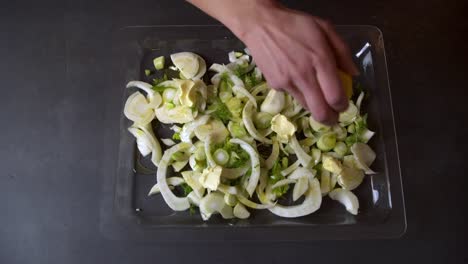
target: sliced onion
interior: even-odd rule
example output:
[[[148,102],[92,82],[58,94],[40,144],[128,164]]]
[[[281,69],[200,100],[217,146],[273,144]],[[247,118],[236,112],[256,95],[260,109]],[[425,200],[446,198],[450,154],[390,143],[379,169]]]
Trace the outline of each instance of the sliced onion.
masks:
[[[292,184],[298,182],[294,179],[291,179],[287,178],[289,179],[284,179],[280,180],[271,186],[271,189],[273,189],[287,185]]]
[[[244,107],[242,115],[242,119],[244,123],[246,129],[251,136],[257,140],[264,143],[268,144],[272,144],[271,140],[263,136],[258,132],[253,123],[252,117],[253,115],[253,106],[249,100]]]
[[[238,195],[236,196],[239,201],[239,202],[248,207],[255,209],[267,209],[272,207],[275,206],[275,205],[271,203],[267,204],[259,204],[249,200],[246,197],[242,195]]]
[[[282,171],[281,170],[281,175],[286,177],[287,176],[293,172],[297,169],[299,168],[300,164],[301,164],[299,160],[296,161],[288,167]]]
[[[180,133],[180,137],[182,142],[187,142],[191,143],[191,139],[192,139],[194,135],[194,131],[198,126],[206,124],[210,118],[210,116],[208,115],[204,115],[198,117],[192,122],[185,124],[182,128]]]
[[[236,179],[243,176],[248,170],[250,168],[247,166],[241,166],[243,167],[235,168],[223,168],[223,170],[221,176],[222,177],[226,179],[230,179],[231,180]]]
[[[170,147],[176,144],[172,139],[168,138],[162,138],[161,140],[163,144],[169,147]]]
[[[371,169],[369,167],[374,161],[376,157],[376,155],[374,151],[366,144],[362,143],[356,143],[351,146],[351,151],[355,157],[356,163],[360,168],[364,170],[366,174],[374,174],[377,172],[375,172]]]
[[[265,164],[263,164],[266,169],[267,170],[271,170],[274,165],[274,163],[278,160],[279,154],[279,144],[276,140],[274,141],[273,142],[272,151],[270,155],[264,163]]]
[[[322,197],[320,189],[320,184],[318,180],[310,176],[309,177],[309,187],[305,195],[304,202],[298,205],[289,206],[285,206],[277,204],[273,207],[268,209],[271,212],[276,215],[287,218],[293,218],[308,215],[314,212],[319,209],[322,201]]]
[[[169,187],[177,186],[182,185],[180,184],[184,183],[184,179],[179,177],[169,177],[171,178],[167,178],[167,184],[171,186]],[[158,183],[156,183],[151,189],[149,193],[148,192],[148,196],[151,196],[160,192],[160,188]]]
[[[359,202],[357,198],[351,191],[342,189],[340,188],[336,188],[338,189],[335,189],[329,193],[329,197],[333,200],[335,200],[339,202],[343,205],[345,206],[347,211],[354,215],[357,215],[358,213],[359,206]]]
[[[292,149],[294,150],[299,161],[302,165],[304,167],[310,167],[310,166],[312,162],[312,157],[305,152],[300,145],[295,135],[294,134],[291,138],[291,141],[290,141]]]
[[[234,216],[240,219],[245,219],[249,218],[250,214],[243,204],[241,203],[237,203],[234,208],[233,211]]]
[[[294,185],[293,194],[293,201],[296,201],[308,190],[309,186],[307,175],[298,179],[296,184]]]
[[[216,213],[220,213],[224,219],[230,219],[234,217],[231,207],[227,205],[224,201],[224,196],[220,193],[216,192],[212,192],[208,194],[200,200],[200,207],[199,205],[201,215],[203,220],[208,220],[211,216],[211,215]]]
[[[257,152],[251,145],[244,141],[240,139],[232,139],[231,138],[230,143],[237,144],[239,144],[241,148],[247,152],[249,154],[251,163],[251,175],[250,175],[248,183],[246,187],[246,190],[250,196],[253,194],[258,183],[260,175],[260,167],[259,156]]]
[[[154,108],[150,105],[145,96],[143,96],[140,92],[136,92],[131,95],[127,98],[124,108],[124,115],[130,120],[138,124],[145,125],[149,123],[154,119],[155,115]]]
[[[179,197],[175,196],[169,188],[168,183],[166,178],[167,168],[173,154],[179,151],[182,151],[190,148],[191,144],[182,142],[176,145],[165,151],[165,152],[159,164],[157,171],[157,181],[159,185],[162,195],[165,201],[170,208],[175,211],[182,211],[188,209],[190,206],[188,199],[185,197]]]

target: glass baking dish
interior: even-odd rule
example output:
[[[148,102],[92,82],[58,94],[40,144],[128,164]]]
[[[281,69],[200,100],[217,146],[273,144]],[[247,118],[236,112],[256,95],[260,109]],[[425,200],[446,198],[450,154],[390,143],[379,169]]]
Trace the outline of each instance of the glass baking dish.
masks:
[[[406,221],[390,90],[388,81],[382,33],[378,28],[371,26],[338,26],[337,30],[350,46],[361,73],[357,80],[371,96],[364,106],[364,111],[369,113],[369,127],[376,132],[376,136],[369,143],[378,155],[373,167],[377,174],[366,177],[364,182],[355,192],[360,202],[360,213],[356,217],[350,214],[339,204],[325,197],[321,207],[316,213],[301,218],[287,219],[278,217],[265,210],[253,210],[250,218],[246,220],[225,220],[220,217],[213,217],[207,222],[203,221],[198,213],[192,215],[188,212],[173,212],[164,202],[160,194],[148,198],[147,193],[156,181],[155,174],[145,169],[145,160],[138,156],[134,138],[126,129],[132,124],[122,114],[125,99],[135,90],[125,89],[125,84],[131,80],[148,80],[143,71],[151,67],[153,57],[164,55],[168,59],[168,55],[181,51],[190,51],[201,55],[209,65],[214,62],[227,62],[227,52],[234,50],[242,50],[245,46],[224,26],[213,25],[211,26],[138,26],[121,28],[113,36],[112,86],[116,94],[111,97],[107,114],[109,143],[118,145],[118,156],[113,161],[109,160],[110,171],[104,178],[103,197],[101,215],[101,229],[108,237],[115,238],[156,241],[205,240],[293,240],[383,238],[402,236],[406,228]],[[161,137],[169,137],[168,127],[156,126],[154,131]]]

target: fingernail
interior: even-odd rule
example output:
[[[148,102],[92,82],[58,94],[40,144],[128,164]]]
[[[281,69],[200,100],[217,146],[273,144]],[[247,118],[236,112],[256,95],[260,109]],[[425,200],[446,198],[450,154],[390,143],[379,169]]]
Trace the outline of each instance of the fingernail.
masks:
[[[338,105],[338,111],[340,112],[344,111],[348,109],[349,103],[347,99],[343,99]]]

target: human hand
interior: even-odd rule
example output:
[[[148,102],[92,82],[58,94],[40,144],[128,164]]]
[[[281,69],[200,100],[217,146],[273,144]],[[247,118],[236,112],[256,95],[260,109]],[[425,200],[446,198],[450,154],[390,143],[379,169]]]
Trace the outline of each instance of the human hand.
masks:
[[[269,85],[273,88],[286,91],[293,95],[303,106],[310,110],[315,119],[322,123],[331,125],[337,122],[338,112],[346,110],[348,102],[338,74],[339,69],[351,75],[357,75],[358,71],[353,62],[347,46],[336,32],[331,24],[320,18],[312,16],[306,13],[286,8],[272,0],[188,0],[198,7],[219,20],[232,30],[247,46],[251,52],[258,66],[263,73]]]
[[[357,75],[358,71],[351,57],[348,47],[338,35],[331,24],[320,18],[304,13],[282,7],[278,5],[270,5],[264,8],[265,12],[259,12],[253,20],[245,19],[246,25],[239,24],[238,35],[247,45],[268,83],[273,88],[283,90],[290,93],[305,107],[310,110],[316,120],[326,124],[333,124],[337,122],[338,112],[346,110],[348,102],[338,74],[338,69],[353,75]]]

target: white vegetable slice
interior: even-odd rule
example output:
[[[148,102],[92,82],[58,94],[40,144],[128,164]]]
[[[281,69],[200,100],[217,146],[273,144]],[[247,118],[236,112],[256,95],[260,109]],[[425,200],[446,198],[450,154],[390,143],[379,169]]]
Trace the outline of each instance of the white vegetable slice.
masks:
[[[201,173],[192,171],[185,171],[181,173],[181,174],[186,183],[191,187],[194,193],[198,197],[202,198],[205,192],[205,189],[201,184],[199,181],[200,176],[201,178]]]
[[[322,197],[320,189],[320,185],[319,181],[311,176],[309,176],[309,188],[305,194],[305,198],[303,202],[299,205],[287,206],[280,205],[278,204],[273,207],[268,209],[271,212],[276,215],[287,218],[292,218],[304,216],[312,213],[319,209],[322,201]]]
[[[362,102],[364,98],[364,94],[365,96],[364,92],[361,92],[356,101],[356,105],[358,109],[359,110],[360,110]]]
[[[293,135],[290,142],[291,144],[292,149],[294,150],[297,157],[303,167],[310,167],[312,164],[312,157],[306,153],[300,145],[295,135]]]
[[[206,141],[207,138],[210,134],[212,142],[213,143],[220,143],[224,141],[229,134],[229,132],[225,126],[220,120],[216,119],[211,119],[205,124],[197,126],[194,131],[197,138],[201,140],[202,141]]]
[[[170,129],[177,133],[179,133],[181,131],[181,127],[177,126],[178,125],[174,125],[170,127]]]
[[[234,217],[232,207],[228,206],[224,201],[224,195],[220,193],[216,192],[211,192],[204,197],[200,200],[200,204],[199,206],[201,215],[203,220],[208,220],[211,216],[211,215],[216,213],[220,213],[224,219],[230,219]]]
[[[369,143],[368,142],[374,135],[376,133],[368,129],[365,129],[361,134],[360,136],[360,140],[365,143]]]
[[[233,211],[234,216],[240,219],[245,219],[249,218],[250,214],[249,212],[242,203],[237,203],[234,208]]]
[[[369,167],[374,161],[376,157],[376,155],[374,151],[366,144],[362,143],[356,143],[351,146],[351,151],[355,157],[356,163],[366,174],[375,174],[375,172],[371,169]]]
[[[155,109],[155,113],[158,120],[162,123],[169,124],[178,123],[182,124],[190,122],[194,120],[194,116],[191,108],[183,105],[175,106],[171,108],[166,104],[161,107]]]
[[[303,109],[300,103],[296,100],[291,97],[289,105],[284,109],[282,113],[287,117],[289,118],[294,116],[296,115]]]
[[[271,189],[273,189],[287,185],[292,184],[298,182],[294,179],[291,179],[287,178],[289,179],[284,179],[280,180],[271,186]]]
[[[176,144],[172,139],[168,138],[162,138],[161,140],[163,144],[169,147],[170,147]]]
[[[250,101],[249,100],[244,107],[242,114],[242,119],[244,123],[246,129],[251,136],[255,139],[261,142],[268,144],[272,144],[272,140],[269,139],[259,133],[255,127],[253,123],[252,116],[253,118],[253,107],[254,107]]]
[[[330,179],[331,181],[330,172],[326,171],[327,170],[322,170],[321,173],[320,184],[321,182],[321,191],[322,195],[325,195],[329,193],[332,187],[331,186]]]
[[[297,180],[303,177],[308,176],[315,177],[316,172],[315,170],[311,170],[303,167],[299,167],[291,173],[287,178]]]
[[[217,164],[215,161],[211,152],[212,138],[213,135],[208,135],[206,138],[204,145],[205,152],[207,163],[208,161],[208,166],[213,167],[217,166]]]
[[[151,160],[154,165],[158,166],[159,163],[162,155],[162,152],[161,147],[159,142],[156,138],[152,130],[151,125],[152,124],[142,125],[135,124],[130,128],[129,127],[129,131],[133,134],[134,129],[130,129],[133,128],[135,128],[143,132],[144,136],[140,136],[141,134],[140,132],[136,133],[140,138],[140,142],[138,142],[138,137],[137,140],[137,145],[139,144],[143,144],[147,145],[143,150],[146,151],[146,149],[145,148],[149,147],[151,148],[152,156]]]
[[[238,194],[238,190],[236,186],[232,186],[221,184],[220,183],[218,187],[218,191],[219,191],[225,194],[237,195]]]
[[[300,164],[301,164],[299,160],[296,161],[288,167],[282,171],[281,170],[281,175],[283,176],[287,176],[293,172],[297,169],[299,168]]]
[[[160,94],[152,90],[152,85],[145,82],[139,81],[129,81],[131,82],[127,83],[126,88],[130,88],[135,87],[140,89],[146,92],[150,104],[155,108],[156,108],[161,104],[162,100],[162,98]]]
[[[190,79],[196,76],[199,71],[200,64],[198,58],[199,56],[193,53],[189,52],[181,52],[173,54],[170,57],[174,65],[178,68],[185,78]]]
[[[343,168],[342,172],[338,175],[337,181],[340,186],[344,189],[351,191],[358,187],[362,182],[364,178],[364,173],[362,170],[348,167],[343,167]]]
[[[178,161],[171,164],[175,172],[179,172],[188,164],[189,160],[188,159],[183,161]]]
[[[237,60],[236,52],[234,51],[232,51],[228,53],[229,62],[233,62]]]
[[[293,194],[293,201],[297,201],[307,190],[309,187],[308,178],[309,177],[305,176],[298,179],[296,184],[294,185]]]
[[[135,87],[140,89],[146,92],[148,96],[149,97],[150,97],[155,93],[152,89],[152,85],[148,83],[140,81],[131,81],[127,83],[126,88],[130,88]]]
[[[339,114],[339,119],[338,119],[340,123],[349,124],[354,121],[359,112],[358,107],[351,101],[349,101],[349,105],[347,109]]]
[[[199,207],[200,206],[200,202],[201,198],[196,195],[194,191],[190,192],[187,196],[188,199],[190,204],[192,204]]]
[[[331,127],[320,123],[314,119],[312,115],[309,118],[309,123],[312,129],[317,132],[326,132],[326,131],[330,130]]]
[[[232,139],[231,138],[230,143],[237,144],[239,144],[241,148],[247,152],[249,154],[251,163],[251,174],[247,185],[246,188],[247,193],[251,196],[255,190],[256,187],[258,183],[260,174],[260,168],[259,155],[257,151],[251,145],[244,141],[239,139]]]
[[[230,206],[234,206],[238,203],[237,199],[235,195],[229,193],[225,193],[224,198],[225,203]]]
[[[255,98],[243,87],[245,86],[235,85],[232,88],[233,92],[239,97],[247,97],[249,101],[253,104],[255,108],[257,107],[257,103]],[[237,79],[237,76],[236,77]]]
[[[204,59],[200,56],[196,54],[195,54],[197,58],[199,64],[199,68],[197,74],[191,79],[196,80],[201,79],[206,72],[206,63]]]
[[[275,139],[273,142],[272,151],[269,157],[265,160],[264,164],[263,164],[266,170],[271,170],[274,165],[274,163],[278,160],[279,154],[279,144]]]
[[[231,180],[236,179],[243,176],[248,170],[250,168],[247,166],[241,166],[243,167],[235,168],[223,168],[223,170],[221,176],[222,177],[226,179],[230,179]]]
[[[191,139],[193,138],[195,129],[201,125],[203,125],[207,123],[211,116],[207,115],[197,117],[193,122],[187,123],[183,126],[180,132],[180,137],[182,142],[187,142],[191,143]]]
[[[347,211],[354,215],[358,215],[359,203],[358,199],[351,191],[338,188],[336,189],[335,189],[329,193],[329,197],[333,200],[335,200],[339,202],[343,205],[345,206]]]
[[[285,96],[283,92],[274,90],[275,89],[271,89],[268,93],[265,99],[261,105],[260,107],[260,111],[270,113],[271,115],[275,115],[281,112],[283,109],[285,105]]]
[[[145,96],[139,92],[135,92],[127,98],[124,108],[124,115],[130,120],[138,124],[145,125],[151,122],[155,116],[155,112],[153,106],[149,104]]]
[[[179,177],[169,177],[171,178],[167,178],[167,184],[171,186],[178,186],[184,183],[184,179],[183,179]],[[148,196],[151,196],[160,192],[160,188],[158,183],[156,183],[151,189],[149,193],[148,192]]]
[[[138,149],[143,157],[146,157],[152,151],[152,147],[153,147],[149,139],[147,138],[145,133],[141,130],[135,127],[129,127],[128,130],[136,139],[136,141]]]
[[[335,187],[337,182],[338,174],[334,173],[330,173],[331,177],[330,175],[330,187],[332,191]]]
[[[334,173],[338,174],[341,173],[342,169],[342,165],[339,160],[334,157],[330,156],[329,153],[326,156],[325,153],[322,157],[322,160],[323,168],[328,171]]]
[[[169,163],[173,154],[179,151],[182,151],[190,148],[191,144],[182,142],[166,150],[159,164],[157,171],[157,181],[159,185],[162,195],[165,201],[170,208],[175,211],[182,211],[188,209],[190,206],[188,199],[185,197],[178,197],[173,194],[169,188],[166,177],[167,169]]]
[[[270,90],[270,89],[267,84],[268,83],[264,82],[258,85],[253,87],[252,90],[251,94],[254,96],[258,96],[257,95]]]
[[[248,207],[255,209],[265,209],[272,208],[276,204],[268,203],[259,204],[249,200],[244,196],[242,195],[238,195],[236,196],[239,201],[239,202]]]

